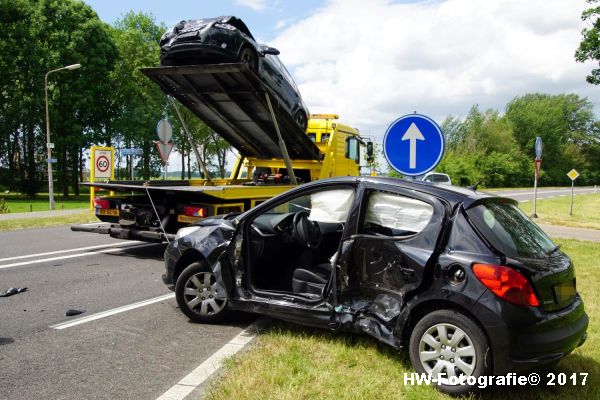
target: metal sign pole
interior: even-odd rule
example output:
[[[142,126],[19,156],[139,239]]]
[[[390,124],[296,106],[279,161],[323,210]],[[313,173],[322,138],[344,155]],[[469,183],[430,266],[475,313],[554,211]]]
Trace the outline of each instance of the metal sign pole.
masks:
[[[573,212],[573,206],[574,188],[574,181],[576,180],[572,180],[571,196],[570,211],[570,216],[572,216]]]
[[[534,161],[534,186],[533,205],[533,209],[532,218],[537,218],[537,199],[537,172],[536,168],[535,163]]]

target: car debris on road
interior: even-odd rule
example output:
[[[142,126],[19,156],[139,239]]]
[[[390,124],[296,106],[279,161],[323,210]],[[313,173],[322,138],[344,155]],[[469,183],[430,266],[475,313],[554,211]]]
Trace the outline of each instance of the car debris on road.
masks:
[[[7,290],[2,292],[0,292],[0,297],[9,297],[15,294],[21,293],[27,291],[27,288],[18,288],[12,287]]]

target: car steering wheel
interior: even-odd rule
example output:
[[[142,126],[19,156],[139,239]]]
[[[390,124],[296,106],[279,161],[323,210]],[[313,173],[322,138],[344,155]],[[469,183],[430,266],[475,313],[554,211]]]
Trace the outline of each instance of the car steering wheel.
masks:
[[[308,218],[308,213],[305,211],[300,211],[295,214],[293,220],[293,228],[292,237],[298,242],[309,248],[314,248],[318,247],[321,241],[321,232],[318,223],[314,221],[310,221]]]

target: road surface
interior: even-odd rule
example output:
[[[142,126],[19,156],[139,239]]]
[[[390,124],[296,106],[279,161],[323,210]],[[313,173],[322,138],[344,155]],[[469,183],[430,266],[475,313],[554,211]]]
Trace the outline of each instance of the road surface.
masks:
[[[28,287],[26,292],[0,299],[0,399],[156,399],[236,335],[253,320],[244,316],[238,323],[226,325],[194,325],[178,310],[172,294],[162,282],[164,245],[121,241],[102,235],[75,233],[64,227],[0,232],[0,292],[12,287]],[[149,304],[63,329],[58,324],[151,299]],[[79,316],[65,317],[66,309],[87,310]]]

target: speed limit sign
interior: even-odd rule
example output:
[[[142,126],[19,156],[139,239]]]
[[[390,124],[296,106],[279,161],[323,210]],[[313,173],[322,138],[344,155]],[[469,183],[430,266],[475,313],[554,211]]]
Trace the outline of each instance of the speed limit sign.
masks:
[[[114,179],[114,148],[110,147],[103,147],[93,146],[91,149],[91,155],[92,179]]]

